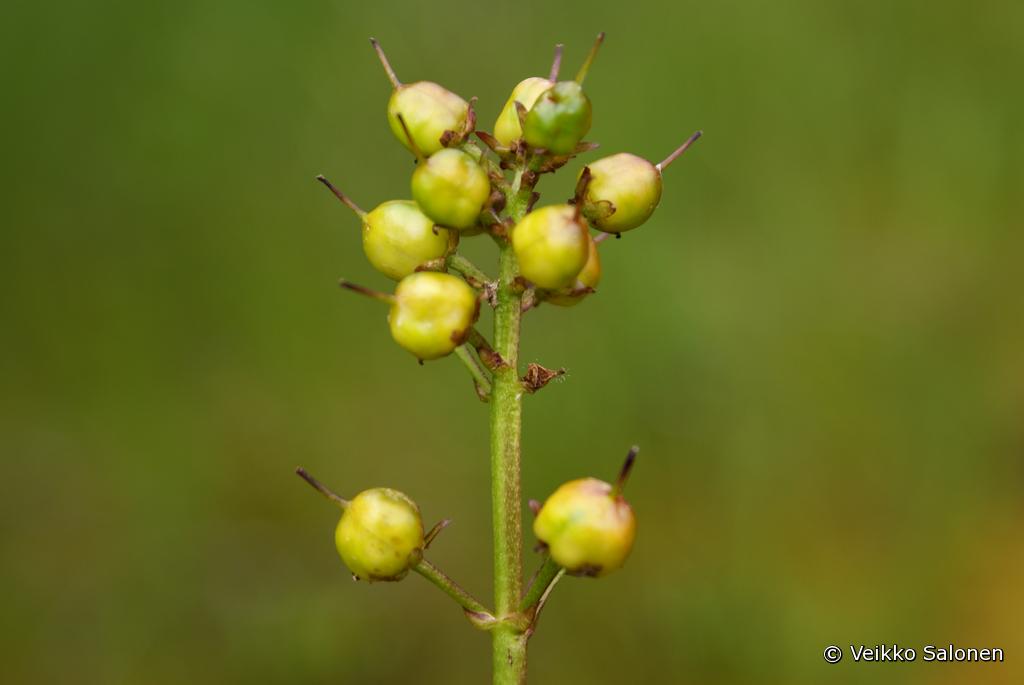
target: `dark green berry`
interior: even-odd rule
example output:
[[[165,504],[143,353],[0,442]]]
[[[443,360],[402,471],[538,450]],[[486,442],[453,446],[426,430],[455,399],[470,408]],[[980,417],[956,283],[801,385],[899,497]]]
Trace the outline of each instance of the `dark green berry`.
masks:
[[[532,105],[522,102],[527,111],[523,127],[523,138],[532,147],[545,149],[551,154],[560,156],[572,154],[591,126],[592,118],[591,102],[582,89],[582,84],[604,38],[603,32],[598,36],[587,57],[573,81],[557,82],[535,96],[533,91],[539,88],[539,84],[533,83],[524,88],[523,96],[533,96],[535,100]],[[555,82],[560,56],[558,51],[549,82]]]
[[[544,91],[528,111],[523,128],[523,137],[529,145],[535,148],[542,148],[555,155],[567,155],[572,153],[591,127],[592,117],[592,107],[589,99],[583,91],[582,86],[574,81],[567,81],[558,83]]]
[[[519,102],[527,112],[533,107],[539,96],[555,84],[550,80],[538,77],[530,77],[516,85],[498,117],[494,126],[494,136],[502,145],[509,146],[522,136],[522,129],[518,110],[515,103]]]

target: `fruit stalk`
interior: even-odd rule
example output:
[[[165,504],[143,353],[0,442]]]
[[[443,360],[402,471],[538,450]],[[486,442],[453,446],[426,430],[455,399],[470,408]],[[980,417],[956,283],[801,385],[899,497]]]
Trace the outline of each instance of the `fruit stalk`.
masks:
[[[411,569],[432,583],[452,598],[467,612],[480,616],[490,616],[487,608],[439,569],[426,559],[422,559]]]

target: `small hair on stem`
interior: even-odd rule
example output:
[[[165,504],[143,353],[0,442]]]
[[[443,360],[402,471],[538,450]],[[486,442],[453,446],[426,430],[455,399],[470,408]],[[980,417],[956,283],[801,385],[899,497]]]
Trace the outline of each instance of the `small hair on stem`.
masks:
[[[389,80],[395,89],[399,88],[403,85],[398,78],[380,44],[375,38],[371,37],[370,42],[376,52],[379,59],[386,73]]]
[[[695,142],[703,135],[703,130],[699,130],[694,133],[681,145],[667,157],[656,165],[656,169],[661,172],[666,168],[680,156]]]

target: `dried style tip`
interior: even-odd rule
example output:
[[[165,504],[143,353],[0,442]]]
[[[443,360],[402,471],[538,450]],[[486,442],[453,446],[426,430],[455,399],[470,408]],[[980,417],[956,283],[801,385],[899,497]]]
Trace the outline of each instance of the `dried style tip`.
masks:
[[[578,84],[582,85],[591,65],[596,57],[599,49],[602,44],[606,34],[602,32],[597,36],[593,45],[588,55],[576,76],[574,80]]]
[[[401,88],[402,84],[397,77],[387,57],[378,41],[374,38],[370,37],[370,42],[376,52],[379,59],[386,73],[389,80],[395,89]]]
[[[443,519],[436,524],[424,537],[424,549],[429,548],[434,539],[446,528],[452,523],[452,519]]]
[[[302,467],[298,467],[295,471],[297,475],[307,482],[311,486],[328,499],[344,510],[349,506],[349,502],[332,491],[319,481],[313,477]]]
[[[680,146],[661,162],[655,165],[657,170],[661,172],[666,168],[680,156],[695,142],[703,135],[703,131],[699,130],[693,134]]]
[[[339,279],[339,286],[343,288],[364,296],[392,305],[395,301],[395,297],[391,294],[385,293],[368,288],[343,279]]]
[[[560,43],[554,47],[554,58],[549,73],[548,80],[552,82],[557,81],[560,69],[562,58],[564,45]]]
[[[625,459],[615,484],[612,491],[612,496],[620,496],[629,477],[639,451],[639,446],[634,445],[629,451]]]
[[[421,162],[425,160],[425,157],[417,145],[410,131],[403,115],[400,112],[397,117],[408,143],[408,145],[416,158],[417,162]]]
[[[362,218],[366,216],[367,213],[363,210],[353,201],[346,195],[336,187],[323,175],[319,175],[315,178],[329,189],[340,201]]]
[[[585,200],[587,189],[592,179],[592,174],[589,166],[585,166],[581,172],[575,189],[574,196],[570,203],[575,205],[577,209],[577,217],[581,207]]]

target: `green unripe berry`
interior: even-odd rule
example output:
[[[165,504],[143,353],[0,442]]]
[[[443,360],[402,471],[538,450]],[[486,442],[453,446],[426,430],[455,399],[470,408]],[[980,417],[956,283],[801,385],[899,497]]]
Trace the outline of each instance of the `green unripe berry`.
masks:
[[[586,288],[595,289],[601,280],[601,268],[600,259],[596,242],[588,235],[589,245],[588,256],[586,264],[577,276],[576,283],[571,287],[550,293],[545,297],[545,301],[560,306],[574,306],[587,296]]]
[[[459,96],[434,82],[421,81],[411,84],[398,86],[390,97],[387,110],[388,122],[393,133],[400,142],[413,152],[417,149],[424,155],[428,156],[442,149],[441,137],[447,131],[460,131],[465,125],[469,104]],[[408,138],[397,115],[404,117],[410,135]]]
[[[621,233],[637,227],[644,223],[656,209],[662,194],[662,172],[702,136],[702,131],[697,131],[660,163],[654,164],[631,153],[620,153],[603,158],[589,165],[590,178],[582,205],[582,211],[594,228],[610,233]]]
[[[601,159],[589,165],[591,177],[586,193],[583,211],[595,228],[609,233],[621,233],[640,226],[649,218],[659,203],[662,192],[662,179],[660,170],[644,158],[628,153],[619,153]]]
[[[417,267],[426,262],[444,257],[448,249],[448,231],[434,226],[435,222],[423,213],[415,202],[407,200],[393,200],[381,204],[363,217],[363,249],[370,263],[381,273],[395,280],[400,280],[414,272]]]
[[[497,119],[494,126],[494,136],[502,145],[509,146],[523,135],[518,112],[515,104],[517,100],[528,112],[534,105],[539,96],[554,85],[552,81],[538,77],[530,77],[520,82],[513,90]]]
[[[523,137],[529,145],[535,148],[543,148],[556,155],[566,155],[572,153],[591,127],[592,109],[589,99],[583,91],[580,84],[574,81],[564,81],[555,84],[540,95],[527,114],[525,121]]]
[[[463,130],[469,111],[469,103],[456,94],[434,82],[426,81],[404,84],[399,80],[378,41],[371,37],[370,41],[394,89],[388,103],[387,112],[388,123],[395,137],[412,152],[430,155],[442,148],[441,138],[446,131],[458,132]],[[400,114],[404,118],[409,136],[399,119]]]
[[[636,533],[636,519],[631,507],[608,483],[592,478],[583,478],[563,484],[544,503],[534,522],[534,532],[538,539],[547,545],[552,559],[570,573],[591,576],[603,576],[621,567],[632,549]]]
[[[446,273],[425,271],[411,274],[400,281],[395,291],[388,317],[389,324],[392,336],[397,343],[421,360],[431,360],[448,355],[465,340],[478,315],[479,305],[476,292],[460,278]]]
[[[389,488],[373,488],[360,493],[348,503],[335,531],[335,543],[340,556],[351,572],[359,579],[370,581],[396,581],[404,577],[408,571],[420,561],[424,545],[424,532],[420,513],[416,504],[403,493]]]
[[[418,164],[411,181],[412,194],[424,214],[438,224],[458,229],[466,229],[475,226],[480,213],[490,194],[490,181],[484,169],[466,152],[452,148],[440,150]]]
[[[522,276],[541,288],[555,290],[572,286],[588,260],[590,235],[575,207],[566,204],[543,207],[528,214],[512,230],[512,243]]]

